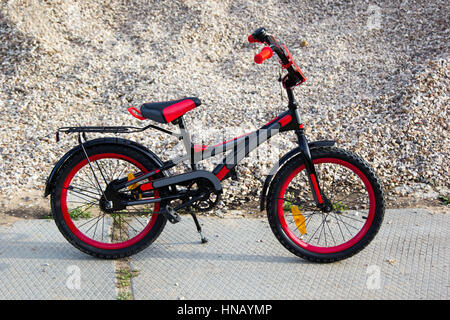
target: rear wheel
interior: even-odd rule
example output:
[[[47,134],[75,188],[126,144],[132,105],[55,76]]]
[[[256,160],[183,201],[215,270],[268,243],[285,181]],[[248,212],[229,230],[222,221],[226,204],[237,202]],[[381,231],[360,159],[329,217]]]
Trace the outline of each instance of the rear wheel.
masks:
[[[107,187],[114,181],[120,178],[137,176],[150,171],[156,168],[152,160],[139,151],[123,143],[90,146],[86,150],[90,160],[88,161],[83,151],[76,154],[65,163],[58,176],[51,198],[53,217],[59,229],[68,241],[80,250],[91,255],[102,258],[118,258],[128,256],[140,251],[152,243],[162,231],[166,223],[166,218],[159,214],[160,202],[132,207],[126,207],[119,204],[123,201],[131,201],[141,197],[133,191],[136,186],[121,190],[117,193],[112,194],[107,191]],[[159,194],[156,189],[150,198],[159,199]],[[145,180],[139,183],[145,183],[150,180]],[[159,178],[161,174],[152,177]]]
[[[347,258],[355,254],[367,246],[379,230],[384,214],[385,207],[382,189],[374,172],[361,158],[349,152],[335,148],[320,148],[311,150],[311,154],[321,189],[322,199],[329,204],[329,210],[322,210],[317,207],[313,198],[305,166],[301,155],[296,156],[280,169],[275,178],[269,191],[267,212],[270,225],[277,239],[289,250],[300,257],[317,262],[332,262]]]

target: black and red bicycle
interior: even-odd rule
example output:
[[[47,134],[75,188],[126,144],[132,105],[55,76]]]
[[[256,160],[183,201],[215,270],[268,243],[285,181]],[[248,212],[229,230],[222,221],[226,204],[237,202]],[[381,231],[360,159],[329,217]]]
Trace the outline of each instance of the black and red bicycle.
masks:
[[[306,80],[287,49],[262,27],[249,36],[249,41],[267,45],[255,57],[255,63],[261,63],[276,53],[286,74],[280,81],[288,94],[288,109],[256,131],[213,146],[197,145],[191,142],[191,138],[185,127],[183,115],[201,104],[198,98],[192,97],[171,101],[144,104],[139,108],[129,108],[130,114],[141,120],[149,119],[161,123],[172,123],[179,126],[180,132],[176,133],[150,124],[142,128],[125,126],[103,127],[66,127],[58,129],[57,141],[61,132],[78,134],[79,144],[62,157],[54,167],[46,183],[45,196],[51,195],[51,208],[57,226],[68,241],[82,251],[99,258],[120,258],[139,252],[148,246],[160,235],[168,219],[172,224],[180,221],[180,210],[191,214],[203,242],[207,242],[195,213],[213,209],[222,195],[221,181],[234,176],[236,165],[253,150],[279,132],[295,131],[299,146],[285,154],[267,176],[261,193],[260,208],[266,210],[271,229],[280,243],[297,256],[319,262],[332,262],[350,257],[366,247],[379,230],[384,214],[385,206],[382,188],[376,174],[366,162],[353,153],[335,147],[332,140],[307,142],[299,108],[294,98],[293,88]],[[91,132],[114,133],[140,132],[150,128],[156,129],[182,140],[187,153],[164,162],[146,147],[135,142],[118,138],[87,139],[86,134]],[[197,168],[198,162],[221,153],[225,154],[223,161],[211,172]],[[189,160],[192,171],[171,176],[168,170]]]

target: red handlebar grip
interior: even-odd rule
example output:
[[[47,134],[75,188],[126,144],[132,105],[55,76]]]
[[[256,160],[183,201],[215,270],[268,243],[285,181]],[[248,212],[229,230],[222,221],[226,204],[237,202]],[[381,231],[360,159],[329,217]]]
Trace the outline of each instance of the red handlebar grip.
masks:
[[[252,35],[249,35],[248,37],[248,41],[249,43],[253,43],[258,42],[258,43],[261,41],[259,41],[255,39],[254,39]]]
[[[273,52],[271,48],[269,47],[264,47],[260,53],[256,55],[255,55],[254,59],[255,63],[260,64],[265,60],[270,58],[273,56]]]

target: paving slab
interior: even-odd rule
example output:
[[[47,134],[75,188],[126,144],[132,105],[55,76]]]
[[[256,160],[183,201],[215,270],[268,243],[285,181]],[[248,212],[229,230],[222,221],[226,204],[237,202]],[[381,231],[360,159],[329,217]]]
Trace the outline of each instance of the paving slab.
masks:
[[[132,290],[135,299],[221,299],[230,300],[243,299],[391,299],[449,299],[449,241],[450,219],[448,214],[436,213],[421,209],[388,210],[383,224],[375,240],[364,250],[350,259],[331,264],[316,264],[301,259],[288,252],[274,237],[266,219],[225,219],[200,217],[208,243],[202,246],[191,218],[185,215],[180,223],[173,225],[169,224],[154,244],[131,259],[131,267],[140,271],[139,276],[132,279]]]
[[[25,300],[48,299],[116,299],[116,292],[114,262],[96,259],[81,252],[68,243],[58,230],[53,220],[21,220],[15,222],[11,227],[0,227],[0,300],[15,299]]]
[[[365,250],[351,258],[334,264],[316,264],[297,258],[280,245],[273,235],[265,219],[239,219],[199,218],[210,241],[202,246],[191,219],[188,215],[177,225],[168,225],[156,242],[150,247],[131,258],[131,268],[139,270],[139,275],[131,280],[134,299],[224,299],[229,300],[244,299],[449,299],[449,215],[440,213],[432,214],[426,210],[388,210],[379,234]],[[0,227],[0,299],[115,299],[117,295],[115,284],[114,262],[92,258],[72,247],[59,232],[52,220],[19,220],[9,227]]]

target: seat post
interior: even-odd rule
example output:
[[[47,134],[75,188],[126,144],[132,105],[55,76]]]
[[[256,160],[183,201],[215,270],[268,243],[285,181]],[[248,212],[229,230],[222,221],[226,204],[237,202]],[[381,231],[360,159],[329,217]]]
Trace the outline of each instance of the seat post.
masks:
[[[180,129],[180,133],[182,137],[185,149],[188,155],[190,155],[191,162],[191,166],[192,170],[197,170],[197,169],[194,158],[194,146],[191,142],[191,138],[184,121],[183,116],[182,116],[177,119],[178,125]]]

